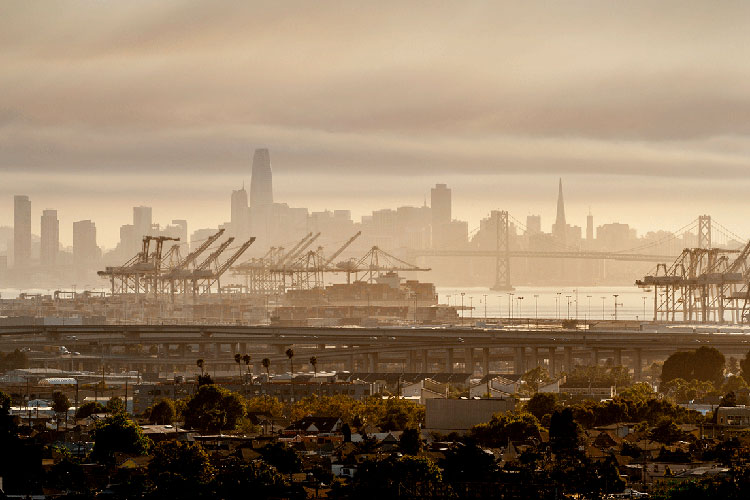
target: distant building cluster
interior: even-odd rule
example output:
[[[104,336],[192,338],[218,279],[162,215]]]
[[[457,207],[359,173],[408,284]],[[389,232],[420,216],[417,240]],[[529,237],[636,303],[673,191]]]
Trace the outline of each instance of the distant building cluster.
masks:
[[[179,238],[179,255],[186,255],[219,229],[234,237],[236,246],[253,236],[257,239],[248,252],[248,257],[261,257],[272,247],[290,246],[307,233],[322,233],[316,243],[325,248],[335,248],[359,230],[362,234],[340,259],[363,255],[373,245],[410,260],[423,259],[421,263],[432,268],[431,280],[444,285],[490,285],[495,263],[490,259],[459,255],[462,250],[493,250],[497,248],[497,218],[493,212],[479,222],[478,230],[470,231],[469,222],[453,219],[452,190],[445,184],[436,184],[430,191],[429,204],[378,209],[356,221],[347,209],[315,211],[274,201],[272,168],[269,150],[264,148],[254,151],[249,194],[244,186],[231,193],[229,220],[216,227],[189,229],[187,219],[176,219],[165,225],[154,222],[152,207],[133,206],[132,223],[120,226],[120,239],[115,248],[103,253],[97,243],[96,224],[91,219],[73,222],[73,247],[63,247],[60,243],[60,227],[57,209],[44,209],[41,214],[39,237],[32,232],[32,203],[27,195],[14,196],[14,228],[0,228],[0,274],[6,282],[21,287],[70,286],[71,280],[87,287],[100,283],[94,272],[106,265],[120,265],[140,252],[144,235]],[[695,246],[692,233],[676,238],[670,232],[658,231],[640,237],[628,224],[616,222],[595,226],[593,214],[587,215],[585,229],[566,220],[562,180],[559,181],[556,217],[550,232],[544,232],[541,215],[527,215],[524,223],[512,216],[509,231],[509,245],[512,250],[547,251],[623,251],[648,244],[652,253],[674,254],[684,247]],[[605,264],[598,260],[578,260],[513,258],[513,282],[517,284],[552,284],[569,283],[592,284],[632,282],[632,277],[641,270],[638,263],[617,262]],[[460,252],[451,256],[424,256],[427,250]]]

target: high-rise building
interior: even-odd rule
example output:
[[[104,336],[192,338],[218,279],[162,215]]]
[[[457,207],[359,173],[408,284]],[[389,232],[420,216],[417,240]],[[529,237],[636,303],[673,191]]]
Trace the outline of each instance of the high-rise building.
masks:
[[[552,229],[552,233],[558,240],[564,244],[567,238],[567,227],[562,186],[562,181],[560,178],[559,183],[559,187],[557,203],[556,221]]]
[[[260,148],[255,150],[253,159],[250,192],[250,207],[253,208],[273,204],[273,199],[272,173],[269,150],[265,148]]]
[[[133,207],[133,224],[135,232],[135,236],[138,241],[140,241],[144,235],[150,234],[152,229],[152,207],[139,206],[137,207]]]
[[[31,203],[28,196],[22,195],[16,195],[14,198],[14,268],[21,268],[26,267],[30,264],[31,256]]]
[[[528,215],[526,219],[526,231],[528,235],[537,234],[541,233],[541,215]]]
[[[434,188],[431,189],[431,201],[432,221],[433,227],[437,227],[441,224],[445,224],[451,222],[452,218],[452,191],[448,188],[446,184],[437,184]]]
[[[594,225],[593,216],[590,212],[587,216],[586,238],[588,241],[592,241],[594,237]]]
[[[59,249],[59,221],[57,217],[57,210],[45,209],[41,217],[41,233],[40,262],[42,266],[55,266]]]
[[[239,190],[233,191],[231,197],[231,217],[230,221],[233,234],[244,239],[249,234],[249,223],[248,196],[243,183],[243,187]]]
[[[100,251],[96,242],[96,229],[95,224],[90,220],[74,221],[73,228],[73,253],[74,265],[79,268],[85,268],[89,269],[95,266],[99,258]]]

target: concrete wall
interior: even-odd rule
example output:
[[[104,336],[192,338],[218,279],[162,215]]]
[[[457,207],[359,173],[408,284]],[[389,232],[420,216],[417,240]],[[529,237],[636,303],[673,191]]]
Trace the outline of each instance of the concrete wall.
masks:
[[[430,399],[426,402],[426,421],[425,430],[431,431],[435,430],[443,433],[454,432],[465,432],[475,425],[489,421],[495,413],[514,410],[517,402],[513,399]]]

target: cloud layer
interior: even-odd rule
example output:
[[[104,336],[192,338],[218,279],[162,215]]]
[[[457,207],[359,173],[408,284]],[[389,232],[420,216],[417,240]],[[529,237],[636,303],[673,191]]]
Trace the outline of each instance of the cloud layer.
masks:
[[[217,222],[227,218],[226,192],[248,176],[252,148],[262,145],[271,147],[279,188],[291,204],[321,208],[335,199],[342,206],[371,204],[370,210],[390,201],[419,202],[430,183],[450,179],[463,190],[469,207],[456,207],[457,213],[473,218],[501,204],[517,212],[533,211],[548,195],[533,190],[561,175],[580,185],[579,206],[603,203],[597,210],[607,217],[627,211],[629,202],[648,192],[670,202],[684,196],[705,200],[705,205],[731,219],[740,202],[727,206],[725,192],[746,190],[750,131],[750,67],[744,62],[750,47],[750,4],[730,1],[719,6],[703,2],[366,2],[158,1],[20,2],[0,0],[0,169],[5,177],[0,197],[23,191],[45,206],[55,202],[60,209],[84,214],[86,205],[117,199],[120,216],[103,209],[99,216],[114,226],[127,221],[128,205],[143,202],[170,207],[192,189]],[[651,198],[640,200],[652,209],[628,212],[643,219],[656,205]],[[173,210],[190,218],[190,204]],[[673,206],[664,217],[681,218]],[[503,198],[505,184],[517,188]]]

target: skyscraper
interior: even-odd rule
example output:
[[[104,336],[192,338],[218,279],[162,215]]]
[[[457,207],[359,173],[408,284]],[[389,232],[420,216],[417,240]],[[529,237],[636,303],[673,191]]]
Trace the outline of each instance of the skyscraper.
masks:
[[[249,224],[248,217],[249,213],[248,208],[248,196],[243,183],[243,187],[239,190],[233,191],[231,197],[231,217],[230,221],[233,234],[240,237],[245,238],[249,232]]]
[[[553,225],[552,232],[557,239],[564,244],[566,240],[567,232],[567,225],[566,221],[562,185],[562,181],[560,178],[559,183],[559,189],[557,203],[557,211],[555,224]]]
[[[133,207],[133,224],[137,241],[140,242],[143,236],[151,233],[152,225],[152,207],[139,206],[137,207]]]
[[[41,218],[41,234],[40,263],[44,266],[55,266],[59,249],[59,221],[57,217],[57,210],[48,209],[43,211]]]
[[[22,195],[16,195],[14,198],[14,268],[20,268],[27,267],[31,259],[31,203],[28,196]]]
[[[434,188],[431,189],[431,200],[432,222],[434,228],[442,224],[449,223],[452,219],[452,191],[448,188],[446,184],[436,184]]]
[[[588,241],[592,241],[594,237],[594,227],[593,216],[590,212],[587,216],[587,221],[586,238]]]
[[[73,228],[73,257],[75,266],[79,268],[92,268],[98,260],[99,256],[99,249],[96,243],[96,228],[94,223],[90,220],[74,221]]]
[[[250,207],[253,208],[273,204],[273,198],[272,173],[269,150],[265,148],[255,149],[253,160],[250,193]]]

